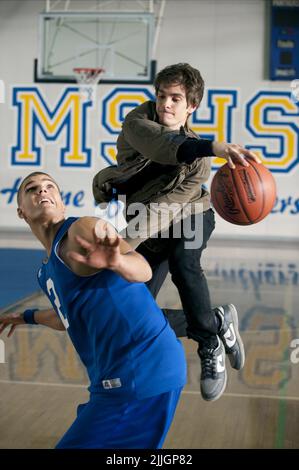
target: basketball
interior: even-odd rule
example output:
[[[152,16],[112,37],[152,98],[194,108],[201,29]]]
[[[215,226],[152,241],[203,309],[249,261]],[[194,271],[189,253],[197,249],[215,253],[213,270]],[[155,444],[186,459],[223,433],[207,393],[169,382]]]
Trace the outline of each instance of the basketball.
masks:
[[[225,220],[233,224],[240,225],[249,225],[258,223],[262,220],[269,214],[273,207],[276,199],[276,186],[275,181],[270,171],[262,163],[256,163],[252,158],[247,158],[248,168],[239,163],[235,163],[235,169],[230,169],[227,163],[217,170],[211,184],[211,197],[212,203],[217,213]]]

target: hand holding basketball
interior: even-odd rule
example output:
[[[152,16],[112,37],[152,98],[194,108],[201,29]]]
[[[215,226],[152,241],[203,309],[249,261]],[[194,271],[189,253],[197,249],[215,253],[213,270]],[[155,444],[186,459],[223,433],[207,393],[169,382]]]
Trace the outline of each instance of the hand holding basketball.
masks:
[[[211,188],[211,199],[214,207],[218,214],[225,220],[237,225],[248,225],[257,223],[266,217],[271,211],[274,205],[276,198],[276,186],[275,181],[270,171],[262,163],[257,163],[256,159],[248,158],[247,160],[248,166],[236,161],[234,170],[228,163],[219,168],[212,181]]]
[[[239,163],[244,166],[248,166],[249,164],[245,158],[251,158],[257,163],[261,163],[260,158],[256,154],[249,150],[237,144],[231,144],[224,142],[218,142],[214,141],[212,145],[213,153],[218,157],[226,159],[229,167],[232,169],[235,169],[235,163]]]

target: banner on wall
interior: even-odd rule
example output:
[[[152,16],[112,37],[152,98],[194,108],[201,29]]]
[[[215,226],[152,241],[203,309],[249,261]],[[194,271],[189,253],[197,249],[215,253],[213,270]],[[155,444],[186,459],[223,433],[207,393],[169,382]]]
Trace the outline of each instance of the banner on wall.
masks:
[[[20,182],[25,175],[34,171],[44,171],[50,173],[59,183],[70,216],[94,215],[95,209],[91,187],[93,176],[102,168],[116,162],[116,141],[126,114],[132,109],[147,100],[154,99],[153,91],[147,86],[115,86],[101,85],[96,103],[80,99],[80,92],[77,86],[62,87],[57,85],[33,86],[14,86],[0,106],[0,114],[6,130],[0,141],[1,158],[0,191],[1,220],[0,227],[15,229],[22,227],[24,223],[16,217],[16,195]],[[299,195],[298,191],[299,139],[298,103],[291,97],[291,92],[275,90],[257,90],[241,105],[240,91],[236,89],[208,89],[203,104],[192,116],[191,128],[203,138],[239,143],[256,152],[275,177],[278,189],[278,197],[272,212],[265,220],[254,226],[240,228],[218,218],[217,234],[226,236],[299,238]],[[215,157],[211,163],[214,171],[225,162]]]

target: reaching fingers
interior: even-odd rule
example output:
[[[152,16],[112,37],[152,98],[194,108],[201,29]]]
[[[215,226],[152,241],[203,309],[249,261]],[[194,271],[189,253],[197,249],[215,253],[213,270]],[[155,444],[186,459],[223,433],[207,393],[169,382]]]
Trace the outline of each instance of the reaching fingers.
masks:
[[[106,235],[106,232],[107,222],[105,222],[101,219],[99,219],[96,224],[94,230],[94,232],[96,239],[104,239]]]
[[[96,242],[103,245],[113,247],[119,245],[120,241],[119,237],[112,225],[106,222],[104,224],[102,220],[99,220],[96,225],[95,228],[94,233],[96,238]]]
[[[2,324],[0,327],[0,334],[2,334],[2,333],[8,326],[8,324]]]
[[[79,245],[86,250],[91,250],[92,248],[92,244],[78,235],[77,234],[75,238]]]
[[[234,161],[238,162],[244,166],[249,166],[248,162],[246,161],[245,156],[243,150],[246,150],[241,147],[242,146],[236,145],[230,145],[228,149],[228,153],[231,158]]]
[[[78,253],[74,251],[69,251],[68,253],[67,251],[67,256],[74,261],[87,265],[89,265],[88,259],[89,258],[85,256]]]
[[[235,169],[235,165],[232,160],[231,157],[228,156],[227,159],[228,166],[232,169]]]
[[[117,233],[113,227],[109,224],[107,224],[107,228],[106,232],[109,245],[114,247],[119,245],[120,243],[120,239]]]
[[[232,159],[230,150],[228,147],[225,151],[226,155],[225,157],[227,161],[228,165],[231,169],[235,169],[235,165]]]
[[[243,153],[239,153],[236,158],[239,163],[241,163],[241,165],[248,167],[249,165],[249,164],[246,159],[246,158]]]
[[[262,160],[253,152],[249,150],[245,149],[243,149],[243,153],[246,157],[251,158],[256,162],[258,163],[262,163]]]
[[[235,163],[237,162],[244,166],[248,167],[249,165],[247,158],[251,158],[256,162],[258,163],[262,163],[260,158],[253,152],[247,149],[246,149],[239,145],[235,144],[228,144],[226,149],[225,152],[226,156],[225,157],[228,163],[228,166],[233,169],[235,168]]]
[[[17,327],[17,325],[12,325],[8,334],[7,337],[10,337],[13,333]]]
[[[17,327],[17,326],[21,324],[25,324],[22,313],[10,313],[4,315],[0,317],[0,333],[1,335],[6,328],[10,327],[7,337],[10,337],[13,333]]]

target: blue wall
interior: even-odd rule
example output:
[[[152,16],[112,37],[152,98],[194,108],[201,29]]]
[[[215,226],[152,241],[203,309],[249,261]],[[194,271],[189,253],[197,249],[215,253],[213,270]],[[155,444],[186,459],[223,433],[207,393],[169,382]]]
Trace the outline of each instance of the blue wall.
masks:
[[[37,280],[37,271],[42,261],[46,256],[46,252],[42,250],[16,249],[0,249],[0,308],[6,307],[32,294],[40,289]]]

